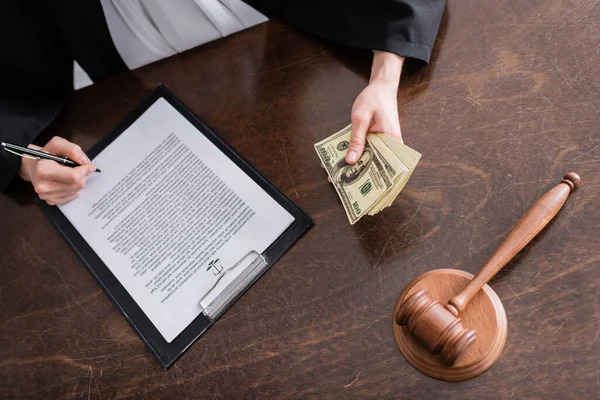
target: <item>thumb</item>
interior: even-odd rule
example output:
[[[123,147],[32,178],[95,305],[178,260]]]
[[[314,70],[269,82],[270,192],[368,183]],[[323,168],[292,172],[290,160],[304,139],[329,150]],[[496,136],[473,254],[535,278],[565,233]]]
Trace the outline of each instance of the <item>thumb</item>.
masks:
[[[346,162],[353,165],[361,156],[364,150],[367,133],[372,116],[371,113],[353,113],[351,118],[352,122],[352,132],[348,150],[346,156]]]
[[[65,139],[57,136],[51,139],[44,147],[44,150],[50,153],[64,157],[67,157],[73,161],[82,164],[91,164],[91,162],[83,151],[80,146]]]

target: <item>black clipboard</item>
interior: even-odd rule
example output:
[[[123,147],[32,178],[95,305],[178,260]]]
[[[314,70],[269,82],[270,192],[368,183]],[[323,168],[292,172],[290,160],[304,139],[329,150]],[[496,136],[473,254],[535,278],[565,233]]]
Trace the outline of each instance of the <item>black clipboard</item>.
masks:
[[[282,192],[218,135],[197,117],[169,91],[160,84],[154,92],[122,120],[112,132],[93,147],[88,153],[89,158],[94,158],[132,124],[158,99],[163,98],[169,103],[197,129],[199,134],[204,134],[221,152],[227,156],[245,173],[288,212],[293,216],[294,221],[262,254],[256,254],[253,260],[257,273],[253,280],[236,292],[235,296],[228,298],[220,313],[211,317],[201,314],[190,324],[170,343],[165,340],[158,330],[119,281],[64,215],[58,207],[48,205],[38,198],[38,203],[42,211],[103,289],[142,340],[155,356],[162,367],[166,369],[214,323],[236,300],[298,240],[313,224],[312,218]]]

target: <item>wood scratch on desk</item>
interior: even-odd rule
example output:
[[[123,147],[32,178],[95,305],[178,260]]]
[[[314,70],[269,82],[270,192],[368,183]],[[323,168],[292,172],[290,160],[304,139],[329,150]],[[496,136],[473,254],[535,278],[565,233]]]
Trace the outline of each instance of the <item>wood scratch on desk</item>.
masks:
[[[552,345],[552,349],[556,358],[558,367],[560,371],[561,370],[562,372],[562,366],[561,359],[556,350],[556,347],[553,343]]]
[[[595,343],[598,339],[600,335],[600,323],[599,323],[597,328],[596,333],[593,340],[593,343]]]
[[[219,386],[217,383],[215,390],[215,392],[213,396],[213,399],[216,399],[218,394],[219,394]]]
[[[182,386],[184,391],[185,399],[188,399],[187,390],[185,384],[185,380],[183,379],[183,375],[177,363],[174,364],[176,365],[174,365],[178,375],[178,385]]]
[[[412,220],[418,213],[422,205],[424,198],[426,195],[429,188],[427,186],[421,198],[418,206],[414,213],[408,218],[404,224],[402,224],[392,233],[383,247],[375,263],[374,268],[378,266],[381,258],[383,254],[391,242],[393,238],[402,233],[408,229]],[[404,230],[400,231],[404,226]]]
[[[100,325],[108,327],[109,329],[113,329],[111,327],[107,325],[104,321],[102,321],[93,315],[85,308],[83,306],[75,296],[72,296],[73,299],[82,310],[91,318],[97,321]],[[119,331],[117,332],[124,333],[120,331]]]
[[[96,382],[97,381],[94,381],[94,385],[95,385],[97,391],[100,398],[100,400],[102,400],[102,396],[98,385]]]
[[[298,325],[298,321],[292,308],[285,295],[285,291],[281,289],[281,286],[275,274],[273,274],[276,283],[279,289],[279,292],[284,300],[286,304],[288,309],[289,309],[292,316],[296,325],[297,327]]]
[[[119,330],[118,329],[108,325],[107,323],[99,319],[92,314],[84,307],[83,306],[75,296],[72,296],[72,298],[79,307],[91,318],[95,320],[101,325],[106,327],[110,330],[116,331],[117,332],[124,336],[127,336],[126,332]],[[130,347],[126,345],[128,347],[133,351],[134,350]],[[126,344],[121,341],[118,341],[124,344]],[[87,298],[83,299],[87,301]]]
[[[33,311],[29,313],[21,315],[16,316],[6,321],[5,320],[5,324],[11,323],[19,320],[36,316],[42,314],[49,313],[50,311],[46,309],[41,310]],[[70,317],[72,318],[71,312],[71,308],[75,306],[75,302],[67,304],[65,307],[55,307],[51,312],[56,313],[63,311],[68,312]],[[82,299],[82,301],[86,301],[91,298],[96,297],[103,292],[99,290]]]
[[[482,180],[480,178],[476,178],[471,181],[465,184],[444,185],[438,185],[428,186],[429,189],[450,188],[464,188],[469,186],[476,182],[478,182]]]
[[[39,274],[39,269],[37,268],[30,255],[31,254],[35,254],[34,248],[24,239],[21,239],[22,242],[27,249],[25,252],[26,255],[35,271]],[[35,257],[38,258],[39,260],[39,257]],[[62,280],[62,275],[61,278]]]
[[[521,301],[521,299],[519,295],[512,287],[508,282],[507,285],[511,291],[512,291],[515,296],[511,302],[510,301],[509,306],[515,301],[517,300]]]
[[[579,165],[583,164],[587,164],[591,163],[600,162],[600,158],[597,158],[599,159],[595,159],[586,161],[577,162],[575,163],[567,162],[567,164]]]
[[[471,263],[473,262],[472,255],[472,246],[473,240],[475,235],[478,222],[483,212],[483,208],[484,208],[489,196],[489,192],[488,192],[483,200],[477,207],[479,210],[479,212],[474,224],[472,234],[470,239],[468,252]]]
[[[290,171],[287,175],[289,178],[292,184],[292,186],[291,190],[293,190],[297,200],[298,198],[299,200],[299,194],[297,189],[293,175]],[[289,156],[287,152],[284,148],[280,148],[280,152],[282,155],[284,159],[284,165],[290,165],[290,160]]]
[[[318,376],[311,368],[305,365],[302,361],[298,360],[297,360],[292,356],[290,355],[291,358],[293,363],[301,366],[313,374],[313,375]]]
[[[142,355],[141,354],[137,354],[133,356],[126,359],[120,363],[119,364],[119,365],[109,372],[107,372],[107,375],[111,374],[118,370],[122,365],[130,360],[135,358],[142,357]]]
[[[89,367],[88,373],[89,377],[88,388],[88,400],[90,399],[91,393],[91,387],[93,374],[93,370],[91,364]]]
[[[561,325],[556,329],[555,329],[554,333],[558,332],[559,330],[563,328],[565,324],[569,321],[568,317],[567,319],[565,319]]]
[[[521,189],[523,189],[523,185],[527,185],[545,183],[554,182],[555,180],[554,178],[550,179],[550,178],[546,179],[543,179],[535,180],[520,182],[513,182],[502,188],[498,193],[498,194],[502,194],[503,192],[509,188],[516,186],[521,186]]]
[[[541,282],[536,286],[529,286],[518,294],[513,292],[515,296],[509,296],[502,300],[505,301],[512,300],[516,297],[522,295],[526,295],[534,292],[538,290],[543,286],[551,283],[558,280],[557,285],[553,292],[549,297],[550,299],[561,287],[561,283],[563,278],[567,275],[584,268],[588,265],[596,262],[600,259],[600,255],[591,259],[585,261],[581,263],[571,265],[570,267],[562,271],[551,276],[547,279]],[[513,303],[511,302],[509,305]]]
[[[322,50],[317,53],[313,54],[298,61],[283,65],[283,66],[278,67],[261,71],[260,72],[255,75],[257,75],[275,72],[280,71],[287,68],[298,65],[305,62],[324,54],[325,50]]]
[[[578,164],[585,163],[587,162],[576,163],[572,163],[575,161],[583,157],[590,157],[594,159],[595,160],[590,161],[586,161],[589,162],[600,161],[600,157],[597,156],[592,154],[599,146],[600,148],[600,144],[594,147],[590,150],[586,152],[578,152],[580,155],[567,161],[566,164]]]
[[[574,149],[573,147],[568,147],[554,140],[550,139],[550,137],[548,137],[546,133],[548,133],[551,131],[542,131],[541,134],[550,142],[562,148],[570,151],[574,151],[577,153],[582,153]]]
[[[39,271],[29,254],[30,253],[26,251],[25,253],[36,273],[39,273]]]
[[[102,359],[98,361],[105,362],[109,359],[119,355],[123,353],[122,352],[118,352],[113,354],[108,354],[92,357],[75,358],[71,358],[71,361],[94,360]],[[102,374],[102,369],[101,371],[101,376]]]
[[[529,287],[533,282],[540,274],[542,270],[541,268],[540,268],[534,277],[528,282],[526,286]]]
[[[359,371],[355,379],[350,383],[346,385],[344,385],[344,389],[345,388],[352,386],[355,382],[356,383],[360,375],[361,371]]]
[[[235,312],[228,313],[219,319],[216,323],[220,324],[227,320],[238,316],[242,314],[246,314],[247,315],[250,311],[264,303],[270,303],[271,299],[273,299],[281,294],[278,292],[265,298],[257,302],[249,304],[243,311]],[[291,285],[282,290],[280,287],[280,291],[287,290]],[[276,283],[277,285],[277,280]]]

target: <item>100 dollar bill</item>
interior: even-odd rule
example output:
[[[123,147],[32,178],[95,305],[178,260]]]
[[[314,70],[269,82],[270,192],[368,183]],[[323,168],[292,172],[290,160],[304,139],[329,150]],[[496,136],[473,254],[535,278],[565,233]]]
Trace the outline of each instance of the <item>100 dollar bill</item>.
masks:
[[[315,144],[315,148],[341,200],[349,221],[353,224],[366,214],[393,185],[393,179],[389,176],[385,166],[378,154],[372,147],[370,143],[366,143],[364,152],[360,159],[354,164],[346,163],[345,158],[351,135],[351,125],[326,139]]]

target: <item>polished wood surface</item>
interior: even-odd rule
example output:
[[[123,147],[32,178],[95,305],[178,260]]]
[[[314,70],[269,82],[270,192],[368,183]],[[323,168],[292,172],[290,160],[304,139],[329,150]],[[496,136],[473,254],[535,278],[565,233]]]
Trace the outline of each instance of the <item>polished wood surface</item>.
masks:
[[[275,265],[169,370],[162,371],[144,345],[32,201],[32,190],[23,185],[9,196],[0,196],[0,398],[236,399],[241,398],[397,399],[478,398],[595,398],[600,381],[600,298],[598,242],[600,175],[598,22],[600,10],[593,1],[500,1],[487,3],[469,0],[449,3],[431,64],[404,76],[398,98],[404,141],[424,155],[414,174],[392,207],[351,227],[313,149],[313,144],[348,124],[351,105],[368,80],[370,54],[341,49],[297,32],[275,21],[79,91],[48,134],[62,134],[89,149],[160,83],[164,84],[315,219],[315,226]],[[556,184],[556,178],[574,169],[584,182],[551,223],[490,282],[505,305],[509,322],[506,348],[492,368],[473,380],[452,384],[431,379],[416,371],[397,350],[390,323],[392,308],[403,287],[414,277],[434,268],[454,268],[476,273],[535,200]]]

